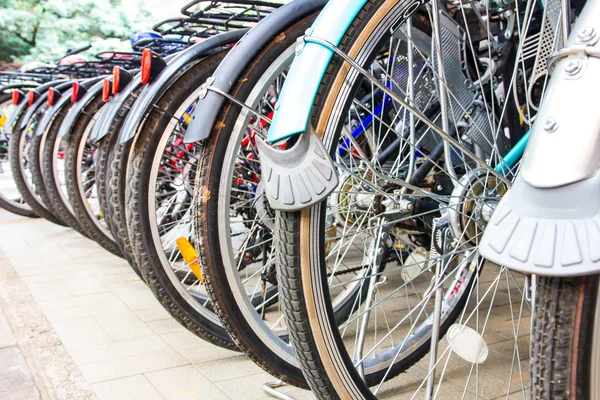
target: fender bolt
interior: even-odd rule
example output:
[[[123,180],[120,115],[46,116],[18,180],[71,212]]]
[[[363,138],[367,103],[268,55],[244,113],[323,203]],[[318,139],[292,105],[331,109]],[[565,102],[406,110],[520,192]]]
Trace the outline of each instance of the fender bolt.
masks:
[[[544,122],[543,129],[548,132],[551,133],[557,130],[558,126],[558,124],[554,118],[552,117],[548,117]]]
[[[565,71],[570,75],[576,75],[581,69],[581,62],[578,60],[575,59],[568,61],[567,66],[566,64]]]
[[[578,37],[582,42],[587,42],[591,41],[594,37],[595,35],[595,31],[593,27],[588,26],[586,27],[585,27],[579,32]]]

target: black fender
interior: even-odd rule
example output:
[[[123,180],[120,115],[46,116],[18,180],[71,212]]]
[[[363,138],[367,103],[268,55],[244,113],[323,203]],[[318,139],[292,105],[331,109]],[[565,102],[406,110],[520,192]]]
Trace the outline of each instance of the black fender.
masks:
[[[28,101],[25,97],[15,108],[0,131],[0,133],[7,136],[11,134],[16,124],[20,117],[26,110],[28,106]]]
[[[135,136],[137,129],[141,122],[152,108],[159,100],[165,91],[175,82],[174,77],[191,62],[204,58],[222,50],[225,46],[239,41],[248,30],[246,28],[237,30],[226,32],[213,36],[201,42],[194,45],[182,52],[177,54],[160,73],[144,90],[135,103],[125,120],[118,139],[119,144],[125,143]]]
[[[14,126],[19,118],[28,106],[28,99],[24,96],[20,103],[16,105],[3,127],[0,130],[0,134],[7,135],[11,133]],[[27,84],[17,84],[7,85],[0,87],[0,91],[12,90],[19,89],[33,89],[40,85],[33,83],[31,85]]]
[[[141,74],[139,70],[127,71],[130,73],[134,73],[133,77],[129,83],[115,95],[113,97],[110,101],[104,114],[101,123],[95,125],[90,134],[89,139],[91,142],[96,143],[102,139],[108,134],[108,130],[112,121],[114,120],[126,101],[133,92],[142,86],[141,79]],[[164,58],[168,65],[178,54],[172,54]]]
[[[103,118],[106,122],[114,120],[120,110],[125,102],[132,94],[136,89],[142,85],[141,80],[141,74],[137,73],[131,81],[116,95],[112,98],[107,106],[108,107]],[[107,135],[110,123],[103,123],[96,125],[90,134],[89,140],[95,143],[99,141]]]
[[[11,91],[17,89],[27,89],[27,90],[36,88],[39,84],[32,82],[30,83],[22,83],[12,84],[1,86],[0,87],[0,93],[3,93],[7,91]]]
[[[114,104],[110,102],[106,102],[101,108],[99,112],[95,116],[96,121],[90,132],[87,140],[95,144],[99,139],[97,139],[101,131],[105,131],[104,127],[108,127],[107,121],[109,121],[108,116],[111,110],[115,108]]]
[[[328,0],[295,0],[272,12],[246,34],[228,54],[213,75],[214,80],[211,85],[219,90],[229,94],[232,88],[249,63],[278,35],[287,28],[297,22],[323,9]],[[218,116],[226,99],[221,95],[209,90],[205,96],[199,100],[194,111],[184,139],[186,143],[196,142],[207,139],[210,135],[215,120]]]
[[[72,126],[80,115],[84,112],[85,108],[98,96],[102,96],[103,84],[104,76],[85,80],[80,82],[80,85],[88,90],[79,100],[72,105],[59,128],[58,137],[65,137],[70,133]]]
[[[71,82],[62,80],[64,81],[53,81],[54,85],[45,88],[39,87],[32,91],[37,92],[38,96],[33,105],[29,106],[24,116],[18,129],[22,131],[26,127],[28,122],[33,116],[47,101],[48,93],[48,89],[51,87],[55,88],[60,91],[60,88],[65,88],[70,86]],[[25,100],[28,101],[27,97]]]
[[[72,90],[72,82],[65,82],[55,87],[55,90],[60,93],[60,97],[55,101],[55,103],[46,110],[43,116],[38,124],[39,127],[44,127],[44,129],[37,129],[36,127],[35,134],[36,136],[40,136],[44,134],[46,128],[56,116],[65,104],[71,102],[70,94]],[[47,90],[46,93],[39,98],[41,99],[47,99],[48,95]]]

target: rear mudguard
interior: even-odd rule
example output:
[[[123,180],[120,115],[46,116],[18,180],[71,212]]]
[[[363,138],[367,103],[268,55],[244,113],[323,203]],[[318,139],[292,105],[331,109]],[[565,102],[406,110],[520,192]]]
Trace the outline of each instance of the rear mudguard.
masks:
[[[108,117],[109,112],[110,113],[111,109],[114,105],[111,103],[105,103],[95,117],[95,122],[88,136],[87,140],[91,143],[95,143],[99,140],[95,139],[99,136],[99,132],[106,130],[103,128],[107,127]]]
[[[135,135],[138,127],[152,108],[159,100],[165,92],[175,81],[174,77],[191,62],[207,57],[221,50],[226,46],[238,42],[248,30],[246,29],[237,30],[226,32],[213,36],[199,43],[180,53],[168,63],[167,67],[163,69],[160,73],[144,90],[128,114],[121,130],[118,141],[119,145],[132,139]]]
[[[21,115],[27,110],[28,106],[28,100],[26,96],[23,96],[23,98],[19,104],[18,103],[9,116],[5,124],[0,130],[1,135],[9,136],[12,132]]]
[[[520,173],[514,185],[500,203],[487,227],[480,246],[480,254],[496,263],[524,273],[551,276],[572,276],[600,273],[600,117],[594,97],[600,90],[600,34],[597,23],[600,19],[600,2],[587,1],[565,47],[558,55],[564,55],[554,68],[523,159]]]
[[[0,86],[0,93],[3,93],[8,91],[12,91],[16,89],[25,89],[27,90],[34,89],[39,86],[38,84],[34,83],[16,83],[18,84],[13,84],[2,86]]]
[[[95,125],[94,128],[90,134],[89,140],[93,142],[97,142],[104,138],[107,134],[111,123],[114,120],[128,98],[138,87],[142,85],[141,80],[141,74],[138,73],[120,92],[111,99],[109,104],[105,107],[106,109],[103,120],[109,123],[100,123]]]
[[[38,126],[42,126],[47,127],[51,121],[55,119],[58,113],[62,110],[65,105],[71,101],[72,84],[71,82],[67,82],[56,86],[56,91],[60,93],[60,97],[56,99],[55,103],[51,106],[45,111],[43,116],[38,125]],[[45,128],[43,129],[36,129],[35,133],[37,137],[38,136],[42,136],[45,132]],[[47,99],[47,91],[43,99]]]
[[[319,87],[333,54],[330,49],[315,43],[309,43],[299,40],[295,58],[281,92],[274,117],[269,130],[267,141],[273,143],[306,131],[312,107]],[[338,46],[348,28],[364,5],[367,0],[358,0],[349,2],[345,0],[331,0],[325,7],[313,25],[306,34],[307,37],[317,37],[325,40],[333,45]]]
[[[299,21],[321,10],[328,0],[296,0],[279,8],[271,13],[245,35],[226,56],[213,75],[211,86],[221,91],[229,94],[233,86],[246,68],[268,44],[272,42],[282,31]],[[224,96],[209,90],[205,97],[200,99],[195,110],[192,115],[192,120],[187,130],[184,142],[189,143],[204,140],[208,138],[225,100]]]
[[[338,186],[338,177],[332,161],[320,140],[309,124],[309,119],[316,94],[333,54],[332,50],[315,43],[305,42],[304,38],[299,38],[296,50],[296,57],[289,71],[283,87],[267,137],[267,142],[273,143],[301,133],[305,133],[292,148],[282,151],[270,147],[266,144],[260,143],[260,153],[261,163],[268,166],[267,174],[263,175],[267,198],[271,207],[277,210],[293,211],[312,206],[325,198]],[[317,37],[337,46],[367,0],[358,0],[349,2],[345,0],[331,0],[319,15],[311,28],[306,32],[306,36]]]
[[[83,81],[79,84],[88,90],[79,100],[72,105],[64,119],[59,129],[58,134],[59,137],[66,137],[70,132],[74,123],[85,110],[92,101],[99,96],[102,96],[103,84],[103,77],[99,77]]]
[[[47,101],[47,90],[51,87],[57,87],[62,84],[66,82],[65,80],[56,80],[43,85],[38,86],[34,90],[39,96],[33,105],[27,107],[27,108],[19,126],[16,127],[19,131],[25,129],[27,124],[30,119],[39,108],[41,106]],[[27,96],[26,96],[25,102],[27,105]]]

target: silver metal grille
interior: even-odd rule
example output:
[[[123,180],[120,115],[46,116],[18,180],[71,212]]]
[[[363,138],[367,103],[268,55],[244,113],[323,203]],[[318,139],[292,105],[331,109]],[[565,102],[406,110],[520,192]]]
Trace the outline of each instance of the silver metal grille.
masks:
[[[478,90],[472,90],[472,82],[468,79],[464,54],[465,46],[465,33],[448,15],[442,14],[440,19],[441,41],[447,87],[449,110],[449,121],[454,128],[463,127],[464,132],[460,139],[466,146],[472,149],[471,142],[481,148],[486,155],[490,154],[493,148],[493,137],[492,128],[485,110],[478,98]],[[437,61],[435,45],[433,46],[432,57],[434,67],[437,71]],[[439,85],[439,79],[435,79],[436,84]]]
[[[546,78],[545,77],[548,73],[548,60],[553,52],[563,47],[563,32],[561,20],[562,16],[561,7],[561,0],[546,0],[545,5],[542,22],[542,30],[537,34],[531,36],[538,40],[537,53],[534,66],[534,71],[529,83],[529,89],[530,97],[536,81]],[[535,103],[530,105],[537,110]],[[527,37],[526,44],[528,40],[532,40]]]

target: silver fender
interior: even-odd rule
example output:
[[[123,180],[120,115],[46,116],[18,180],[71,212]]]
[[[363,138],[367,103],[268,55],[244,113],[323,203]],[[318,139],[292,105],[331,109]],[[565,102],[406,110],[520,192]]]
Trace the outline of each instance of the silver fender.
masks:
[[[274,210],[296,211],[313,205],[319,202],[336,188],[339,181],[336,170],[322,142],[309,124],[306,132],[299,136],[298,142],[289,150],[278,150],[257,139],[258,148],[261,156],[262,178],[265,184],[265,192],[270,205]]]
[[[570,36],[566,47],[557,53],[561,57],[555,67],[537,118],[532,128],[531,138],[525,151],[520,173],[514,185],[500,203],[487,227],[480,245],[480,254],[494,262],[525,273],[552,276],[571,276],[592,274],[600,271],[600,114],[597,109],[596,97],[600,91],[600,2],[588,0]]]

